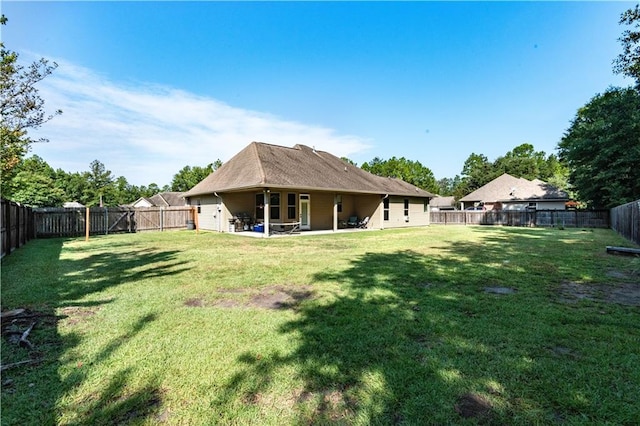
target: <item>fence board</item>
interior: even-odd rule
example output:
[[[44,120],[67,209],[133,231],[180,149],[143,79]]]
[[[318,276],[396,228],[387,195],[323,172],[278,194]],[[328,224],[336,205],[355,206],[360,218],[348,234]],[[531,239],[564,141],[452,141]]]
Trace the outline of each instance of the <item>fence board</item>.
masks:
[[[160,231],[186,228],[188,220],[193,220],[193,208],[189,206],[161,208],[157,207],[143,208],[134,208],[112,207],[106,208],[94,207],[89,209],[89,235],[102,235],[110,233],[147,231]],[[37,237],[74,237],[86,235],[86,208],[45,208],[35,210],[36,233]]]
[[[25,244],[31,239],[35,238],[34,227],[34,217],[32,209],[8,200],[0,199],[0,209],[1,221],[0,225],[1,231],[1,258],[10,253],[15,249],[20,247]]]
[[[637,200],[611,209],[611,228],[624,237],[640,245],[640,200]]]
[[[445,211],[431,212],[430,217],[432,224],[453,225],[495,225],[529,227],[575,227],[608,228],[610,222],[608,210],[587,211],[571,210],[533,210],[527,211],[489,210],[487,211]]]

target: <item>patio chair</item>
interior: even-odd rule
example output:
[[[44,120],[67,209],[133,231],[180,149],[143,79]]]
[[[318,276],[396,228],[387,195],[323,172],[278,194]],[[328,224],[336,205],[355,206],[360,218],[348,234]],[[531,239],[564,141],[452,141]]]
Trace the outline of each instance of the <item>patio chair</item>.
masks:
[[[347,222],[347,226],[350,227],[357,227],[359,223],[358,218],[357,216],[350,216]]]
[[[363,220],[358,223],[358,228],[366,228],[368,223],[370,219],[370,217],[366,216]]]

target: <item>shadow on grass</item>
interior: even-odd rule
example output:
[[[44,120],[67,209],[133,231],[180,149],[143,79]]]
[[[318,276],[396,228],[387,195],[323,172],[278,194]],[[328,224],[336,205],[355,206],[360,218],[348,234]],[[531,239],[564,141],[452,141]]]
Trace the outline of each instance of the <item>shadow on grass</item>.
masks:
[[[368,252],[352,260],[346,269],[317,273],[314,278],[317,288],[336,288],[324,299],[300,303],[296,317],[280,329],[298,343],[290,354],[245,352],[238,360],[243,366],[229,381],[214,406],[222,407],[240,404],[254,408],[259,417],[261,404],[268,403],[295,414],[297,424],[449,424],[467,421],[492,424],[545,423],[581,419],[598,400],[591,383],[571,381],[579,374],[584,376],[586,366],[558,358],[572,351],[557,345],[570,328],[555,324],[563,316],[557,306],[540,296],[543,280],[530,277],[538,273],[536,260],[528,261],[530,252],[539,251],[550,244],[537,233],[516,234],[506,230],[498,233],[493,232],[479,243],[454,242],[434,256],[425,256],[416,249],[389,253]],[[296,370],[295,381],[301,384],[288,395],[279,394],[272,380],[279,372]],[[516,286],[517,292],[506,296],[485,293],[484,287],[496,285]],[[557,241],[554,250],[566,250],[565,242]],[[232,418],[215,418],[223,422],[233,422]],[[596,375],[600,367],[591,365]]]
[[[146,418],[154,418],[161,401],[161,391],[154,377],[132,389],[127,380],[132,374],[131,368],[115,369],[106,387],[87,400],[68,402],[70,393],[87,380],[92,363],[102,362],[157,318],[154,313],[142,312],[126,332],[112,340],[91,359],[74,352],[84,338],[78,332],[59,334],[60,320],[72,325],[85,321],[105,304],[112,303],[113,299],[83,300],[84,298],[111,288],[150,278],[179,274],[189,266],[176,260],[176,251],[115,250],[110,253],[103,249],[88,256],[61,256],[64,239],[35,240],[3,262],[3,289],[2,310],[23,307],[33,313],[38,322],[30,337],[35,349],[28,351],[2,341],[2,365],[27,357],[40,360],[35,366],[9,370],[3,373],[2,402],[2,425],[35,424],[48,425],[59,424],[61,402],[75,407],[76,419],[67,419],[67,424],[126,424],[139,422]],[[69,356],[82,360],[69,372]]]

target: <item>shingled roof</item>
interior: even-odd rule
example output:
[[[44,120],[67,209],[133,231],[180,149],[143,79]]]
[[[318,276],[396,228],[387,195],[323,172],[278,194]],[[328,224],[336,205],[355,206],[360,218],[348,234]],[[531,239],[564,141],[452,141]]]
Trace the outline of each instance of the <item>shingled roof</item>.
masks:
[[[318,151],[304,145],[296,145],[292,148],[258,142],[252,142],[218,169],[183,195],[189,197],[213,193],[248,190],[257,188],[288,189],[360,193],[368,193],[424,197],[433,197],[433,194],[398,179],[377,176],[344,161],[328,152]]]
[[[567,193],[556,188],[538,179],[532,181],[522,178],[517,178],[505,173],[497,178],[460,199],[459,201],[466,202],[473,202],[477,201],[484,202],[504,202],[524,200],[564,200],[568,199]]]

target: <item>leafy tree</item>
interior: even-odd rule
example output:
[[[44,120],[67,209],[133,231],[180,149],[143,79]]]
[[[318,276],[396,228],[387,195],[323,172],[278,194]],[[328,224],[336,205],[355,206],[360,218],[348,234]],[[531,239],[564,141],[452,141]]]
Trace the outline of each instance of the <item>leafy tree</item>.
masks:
[[[12,200],[23,204],[35,207],[53,207],[62,205],[64,197],[64,191],[55,185],[56,173],[41,157],[35,155],[21,161],[16,168],[16,174],[10,183]]]
[[[418,161],[414,161],[408,160],[404,157],[400,158],[393,157],[387,161],[376,157],[369,162],[362,165],[361,168],[375,175],[389,177],[397,178],[430,192],[438,192],[438,186],[431,170],[423,165]]]
[[[526,143],[518,146],[511,151],[507,152],[505,156],[497,158],[493,163],[496,177],[504,173],[530,180],[539,179],[546,181],[554,175],[556,166],[558,166],[557,158],[553,154],[547,158],[545,151],[535,151],[533,145]]]
[[[437,181],[438,189],[437,194],[443,196],[450,196],[454,195],[455,190],[461,183],[461,178],[458,174],[453,178],[444,178]]]
[[[341,157],[341,161],[342,160],[345,162],[354,166],[357,166],[357,163],[350,159],[346,157]]]
[[[170,186],[172,191],[184,192],[190,189],[220,167],[222,163],[218,158],[214,163],[210,163],[205,167],[193,166],[195,167],[186,166],[182,169],[174,176]]]
[[[569,128],[559,144],[560,158],[569,165],[569,181],[582,201],[595,208],[609,208],[640,198],[640,122],[640,92],[631,88],[611,88],[604,93],[596,95],[583,107],[579,109]]]
[[[110,171],[106,169],[105,165],[101,161],[95,160],[91,162],[89,171],[84,173],[84,176],[88,184],[84,197],[84,204],[88,206],[105,205],[113,205],[117,204],[115,198],[116,198],[114,181]]]
[[[485,155],[481,154],[472,153],[464,163],[462,173],[462,180],[468,192],[474,191],[494,179],[497,175],[492,164]]]
[[[88,184],[85,175],[77,172],[73,173],[68,173],[61,169],[56,169],[55,186],[63,192],[63,202],[72,201],[76,201],[86,205],[87,201],[86,195],[88,192]]]
[[[635,8],[631,8],[624,12],[621,16],[619,23],[635,27],[634,32],[630,29],[624,31],[622,35],[619,39],[623,47],[623,51],[613,62],[613,69],[615,73],[622,74],[635,79],[639,89],[640,87],[640,4],[636,4]]]
[[[39,95],[35,85],[53,72],[57,65],[43,58],[34,62],[28,68],[18,64],[18,54],[5,48],[4,44],[0,42],[0,110],[2,118],[0,126],[0,156],[3,194],[10,181],[16,167],[29,150],[32,143],[46,141],[46,139],[33,140],[28,134],[28,130],[38,128],[56,115],[61,113],[60,109],[53,115],[46,115],[44,108],[44,101]],[[5,26],[7,19],[3,14],[0,19],[0,24]]]

